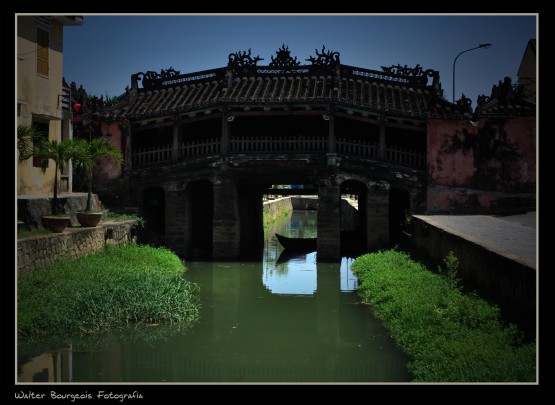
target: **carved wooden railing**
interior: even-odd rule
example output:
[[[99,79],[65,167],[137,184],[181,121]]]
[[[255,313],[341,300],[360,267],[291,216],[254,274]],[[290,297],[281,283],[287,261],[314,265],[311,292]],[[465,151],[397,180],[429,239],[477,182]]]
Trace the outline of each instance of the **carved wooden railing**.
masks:
[[[233,136],[229,141],[229,154],[286,153],[324,154],[328,151],[327,136]],[[184,160],[217,155],[221,152],[221,137],[202,140],[193,140],[180,144],[178,148],[178,160]],[[336,145],[336,152],[342,155],[379,160],[379,144],[363,139],[337,138]],[[398,164],[420,168],[424,168],[426,163],[425,153],[391,145],[386,145],[384,160]],[[154,147],[136,150],[133,155],[133,165],[138,166],[145,166],[173,161],[172,145],[165,145],[160,147]]]
[[[172,145],[166,145],[159,147],[153,147],[140,149],[136,150],[133,154],[133,165],[139,166],[143,166],[165,162],[168,162],[172,160]]]
[[[338,138],[336,144],[336,149],[338,154],[350,155],[367,157],[376,159],[378,156],[379,144],[375,143],[372,143],[368,140],[363,140],[344,138]]]
[[[385,160],[397,163],[404,165],[416,167],[421,168],[425,167],[426,163],[426,158],[425,153],[412,150],[404,148],[391,145],[386,147],[386,153]]]
[[[327,137],[323,136],[233,136],[230,140],[230,153],[320,153],[327,151]]]
[[[186,159],[207,156],[220,154],[221,138],[214,138],[206,140],[193,140],[183,143],[179,147],[179,159]]]

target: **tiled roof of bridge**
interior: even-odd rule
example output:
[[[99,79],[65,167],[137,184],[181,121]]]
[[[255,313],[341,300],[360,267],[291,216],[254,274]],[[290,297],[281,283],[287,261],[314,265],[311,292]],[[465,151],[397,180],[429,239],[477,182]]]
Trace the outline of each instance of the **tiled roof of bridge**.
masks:
[[[535,105],[528,103],[513,104],[515,97],[500,99],[506,92],[493,90],[491,98],[481,97],[478,101],[478,106],[473,114],[470,100],[463,97],[454,104],[442,98],[438,72],[430,69],[424,70],[418,65],[413,68],[402,66],[382,67],[383,71],[371,70],[340,64],[339,53],[323,50],[307,60],[313,65],[301,65],[297,58],[292,58],[287,47],[283,46],[276,52],[276,56],[268,66],[257,66],[260,57],[252,57],[250,51],[230,54],[228,67],[182,75],[171,67],[158,73],[151,71],[132,75],[133,86],[122,98],[122,102],[113,108],[104,110],[111,116],[133,119],[160,117],[189,112],[221,104],[261,106],[285,104],[292,105],[320,104],[331,103],[357,109],[404,117],[427,118],[467,118],[494,115],[517,116],[535,114]],[[142,79],[143,88],[139,88],[138,82]]]
[[[420,117],[428,117],[428,113],[433,117],[441,117],[454,113],[448,103],[433,94],[433,89],[406,85],[402,83],[388,82],[379,79],[357,78],[341,78],[335,83],[332,75],[323,76],[278,75],[271,77],[253,76],[233,78],[230,86],[226,86],[225,79],[199,82],[152,90],[140,89],[137,96],[127,112],[127,117],[157,116],[193,110],[221,103],[249,104],[256,103],[301,103],[336,102],[374,111],[386,111],[396,115]]]
[[[264,75],[251,74],[234,77],[229,80],[222,74],[203,80],[193,81],[166,87],[150,89],[138,89],[136,98],[132,100],[125,116],[131,118],[158,116],[190,111],[222,103],[245,104],[313,103],[334,102],[372,111],[384,111],[395,115],[417,117],[445,117],[453,114],[460,115],[459,111],[453,109],[453,105],[437,96],[432,86],[422,86],[374,77],[348,75],[338,78],[333,74],[298,74],[293,71],[286,74]],[[353,68],[341,65],[341,69],[352,71]],[[361,68],[359,72],[366,73]]]

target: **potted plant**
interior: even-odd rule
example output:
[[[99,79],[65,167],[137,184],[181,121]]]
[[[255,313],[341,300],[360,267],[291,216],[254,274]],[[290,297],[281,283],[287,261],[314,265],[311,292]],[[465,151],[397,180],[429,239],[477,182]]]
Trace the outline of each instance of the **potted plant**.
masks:
[[[87,179],[88,186],[87,201],[85,211],[76,213],[77,219],[83,227],[93,227],[97,225],[101,218],[103,213],[93,211],[92,206],[92,196],[93,176],[94,170],[97,164],[97,158],[105,156],[111,158],[116,165],[120,164],[122,160],[122,156],[120,152],[116,150],[110,141],[106,138],[101,137],[87,141],[81,138],[78,145],[79,152],[73,160],[76,167],[82,168],[85,172]]]
[[[70,217],[66,214],[63,211],[58,198],[58,174],[62,172],[70,160],[78,154],[77,143],[72,139],[67,139],[60,142],[53,140],[49,141],[44,138],[40,133],[30,126],[26,125],[19,125],[17,131],[19,158],[20,161],[25,161],[31,157],[37,157],[40,161],[40,169],[44,174],[48,168],[49,160],[53,160],[55,165],[54,187],[52,205],[52,215],[42,216],[40,221],[44,227],[58,233],[63,231],[67,226]]]

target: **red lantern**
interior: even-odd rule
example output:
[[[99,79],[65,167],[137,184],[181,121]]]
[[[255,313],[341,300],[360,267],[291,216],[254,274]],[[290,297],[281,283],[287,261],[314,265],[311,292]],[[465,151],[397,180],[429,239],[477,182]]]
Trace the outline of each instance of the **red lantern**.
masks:
[[[82,107],[80,103],[76,102],[73,106],[74,111],[77,113],[80,111],[81,107]]]

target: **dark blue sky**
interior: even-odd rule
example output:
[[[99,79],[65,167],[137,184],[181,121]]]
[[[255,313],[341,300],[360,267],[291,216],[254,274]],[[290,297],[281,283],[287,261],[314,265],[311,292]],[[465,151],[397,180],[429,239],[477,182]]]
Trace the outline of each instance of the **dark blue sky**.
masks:
[[[452,68],[455,55],[484,41],[494,44],[490,49],[479,49],[466,53],[459,58],[456,65],[456,91],[457,99],[463,93],[472,100],[475,108],[477,95],[490,95],[491,87],[506,76],[512,77],[514,82],[528,40],[536,37],[536,16],[361,16],[186,16],[97,16],[85,15],[83,27],[65,27],[64,50],[64,76],[67,81],[83,85],[89,94],[114,96],[123,93],[130,80],[131,74],[141,71],[166,69],[171,66],[185,73],[226,66],[229,53],[252,48],[252,53],[265,59],[258,64],[266,65],[282,43],[288,45],[292,55],[303,61],[324,45],[329,49],[340,52],[342,64],[380,70],[380,66],[421,64],[422,68],[439,70],[442,85],[448,100],[452,98]]]

